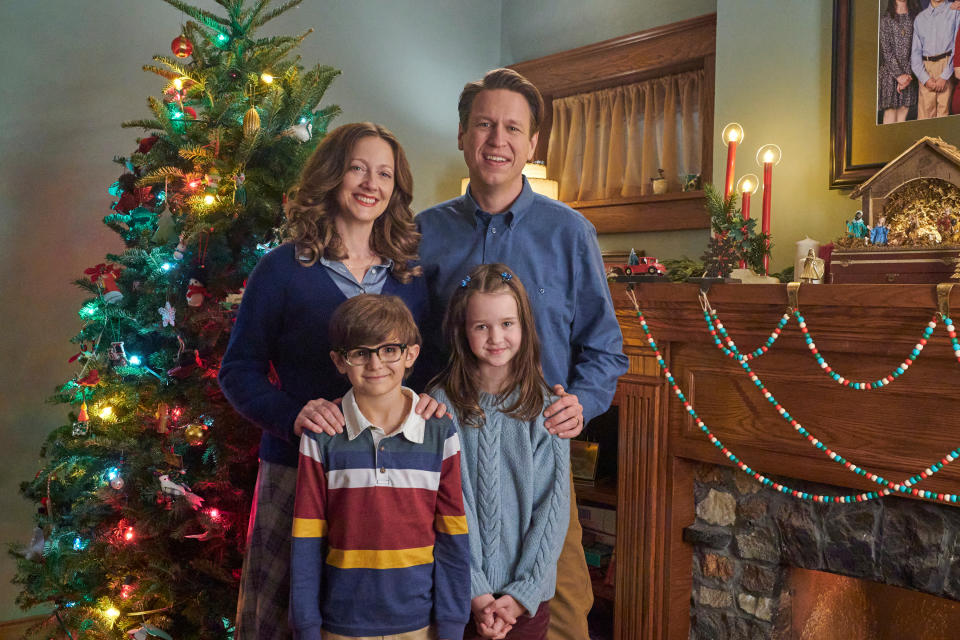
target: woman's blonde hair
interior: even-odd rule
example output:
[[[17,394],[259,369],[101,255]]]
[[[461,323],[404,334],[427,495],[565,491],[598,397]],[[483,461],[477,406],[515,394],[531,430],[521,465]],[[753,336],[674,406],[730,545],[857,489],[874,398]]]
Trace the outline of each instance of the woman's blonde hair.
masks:
[[[393,148],[395,185],[385,211],[374,223],[370,239],[370,249],[379,256],[393,260],[392,274],[402,283],[409,282],[412,277],[421,275],[422,269],[418,266],[411,268],[409,263],[416,260],[420,235],[416,229],[411,208],[413,185],[412,174],[403,149],[393,134],[386,128],[370,122],[345,124],[328,133],[304,166],[299,183],[286,206],[285,237],[295,244],[297,261],[304,266],[312,266],[321,256],[333,260],[344,260],[347,254],[334,223],[339,210],[337,196],[348,168],[349,155],[357,142],[364,137],[379,137]]]
[[[511,362],[511,370],[503,389],[495,398],[498,406],[513,396],[510,406],[501,407],[504,413],[518,420],[532,420],[542,412],[545,395],[549,393],[541,368],[540,345],[531,306],[524,286],[517,276],[505,264],[493,263],[475,267],[454,292],[450,300],[443,323],[444,333],[451,356],[447,366],[430,385],[442,387],[453,405],[460,423],[466,426],[481,427],[486,416],[479,404],[480,389],[477,384],[479,369],[478,359],[471,350],[467,337],[466,317],[469,301],[477,293],[495,294],[507,293],[516,300],[521,333],[521,343]]]

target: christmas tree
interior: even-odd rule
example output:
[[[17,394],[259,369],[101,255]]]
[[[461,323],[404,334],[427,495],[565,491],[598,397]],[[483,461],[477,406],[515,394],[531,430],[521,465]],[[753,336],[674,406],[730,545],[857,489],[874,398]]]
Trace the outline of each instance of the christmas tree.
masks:
[[[147,131],[129,157],[115,158],[123,173],[110,189],[115,201],[103,222],[120,235],[126,250],[97,261],[76,282],[90,295],[79,311],[80,331],[74,338],[77,375],[57,390],[53,401],[70,406],[66,422],[50,434],[41,452],[41,470],[22,486],[23,495],[38,505],[37,526],[30,546],[15,546],[20,607],[48,606],[53,612],[30,632],[36,638],[231,638],[260,431],[235,414],[219,392],[217,373],[247,275],[265,251],[279,242],[283,198],[339,108],[318,106],[338,71],[323,65],[307,70],[291,52],[309,35],[255,37],[258,28],[301,2],[290,0],[273,7],[270,0],[217,0],[225,16],[174,0],[164,0],[187,15],[182,33],[172,41],[173,56],[156,56],[144,69],[163,78],[161,97],[147,98],[151,117],[122,125]]]

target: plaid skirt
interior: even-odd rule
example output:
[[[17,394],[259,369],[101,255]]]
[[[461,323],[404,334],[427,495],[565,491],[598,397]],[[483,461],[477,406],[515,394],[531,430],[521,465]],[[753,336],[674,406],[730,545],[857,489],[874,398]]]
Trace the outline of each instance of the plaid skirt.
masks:
[[[239,594],[235,640],[288,640],[293,637],[288,622],[290,579],[290,550],[297,472],[296,468],[260,460],[257,480],[250,519]]]

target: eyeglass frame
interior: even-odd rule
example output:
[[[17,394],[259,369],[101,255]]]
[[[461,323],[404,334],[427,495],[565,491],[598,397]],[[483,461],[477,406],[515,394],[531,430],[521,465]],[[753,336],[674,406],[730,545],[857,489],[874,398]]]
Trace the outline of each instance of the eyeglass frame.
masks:
[[[376,347],[354,347],[347,349],[343,348],[337,350],[348,366],[355,367],[365,366],[369,363],[371,358],[375,354],[380,362],[386,364],[392,364],[401,360],[409,344],[403,343],[392,342],[382,344]],[[354,364],[349,358],[349,352],[360,349],[366,350],[368,354],[366,361],[361,363]],[[399,356],[394,360],[385,360],[380,354],[380,350],[387,347],[395,347],[399,348]]]

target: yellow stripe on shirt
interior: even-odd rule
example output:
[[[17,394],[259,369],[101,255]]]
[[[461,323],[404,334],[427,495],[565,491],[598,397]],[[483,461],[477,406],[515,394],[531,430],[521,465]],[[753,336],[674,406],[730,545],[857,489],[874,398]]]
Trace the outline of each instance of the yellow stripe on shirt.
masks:
[[[302,538],[318,538],[325,537],[327,533],[327,523],[325,519],[316,519],[294,518],[292,533],[293,537]]]
[[[466,516],[451,516],[437,515],[435,518],[435,529],[437,532],[452,535],[468,534]]]
[[[342,569],[390,569],[403,568],[432,563],[434,559],[433,554],[433,545],[424,547],[393,550],[345,550],[333,548],[329,549],[326,560],[327,564]]]

